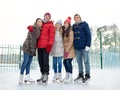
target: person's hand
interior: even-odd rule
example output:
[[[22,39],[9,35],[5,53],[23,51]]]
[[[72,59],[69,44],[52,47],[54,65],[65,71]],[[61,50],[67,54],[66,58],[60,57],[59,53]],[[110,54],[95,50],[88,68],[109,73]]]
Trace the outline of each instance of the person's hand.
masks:
[[[30,25],[26,28],[31,32],[32,32],[34,27],[32,26],[34,25]]]
[[[50,45],[48,45],[46,49],[47,53],[50,53],[52,46]]]
[[[65,58],[67,58],[69,54],[68,52],[65,52],[64,55]]]
[[[90,47],[86,46],[85,51],[89,51],[90,49]]]

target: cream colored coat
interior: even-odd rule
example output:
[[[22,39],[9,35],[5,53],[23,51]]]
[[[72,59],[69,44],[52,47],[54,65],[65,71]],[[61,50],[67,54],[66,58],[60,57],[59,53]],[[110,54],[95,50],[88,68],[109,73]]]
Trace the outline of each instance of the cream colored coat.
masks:
[[[74,58],[75,57],[75,53],[73,43],[74,37],[72,29],[69,33],[69,36],[67,38],[65,34],[65,37],[63,38],[64,52],[68,52],[69,53],[67,58],[64,57],[64,59],[70,58]]]
[[[63,43],[62,39],[62,35],[60,35],[60,31],[58,30],[56,30],[55,37],[54,44],[50,53],[51,56],[58,57],[63,57],[64,53]]]

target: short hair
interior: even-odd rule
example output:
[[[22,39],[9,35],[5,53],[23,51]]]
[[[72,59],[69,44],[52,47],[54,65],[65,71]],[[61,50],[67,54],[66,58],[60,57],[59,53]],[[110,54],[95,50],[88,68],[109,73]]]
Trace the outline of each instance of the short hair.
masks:
[[[74,17],[75,18],[77,16],[79,16],[81,21],[81,17],[79,14],[75,14]]]
[[[80,16],[79,14],[75,14],[74,17],[77,16],[81,17]]]

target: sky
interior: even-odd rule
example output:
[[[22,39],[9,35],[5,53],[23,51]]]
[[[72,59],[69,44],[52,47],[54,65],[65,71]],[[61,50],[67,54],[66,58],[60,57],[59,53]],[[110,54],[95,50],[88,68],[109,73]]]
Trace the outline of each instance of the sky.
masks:
[[[0,44],[18,44],[18,45],[23,43],[26,37],[28,31],[27,28],[28,25],[32,25],[38,17],[43,18],[45,12],[50,12],[52,17],[51,19],[55,21],[55,23],[58,19],[62,19],[63,23],[68,16],[71,16],[72,20],[72,24],[74,23],[73,16],[77,13],[81,15],[82,20],[88,22],[89,26],[92,27],[98,26],[100,27],[106,25],[118,24],[117,25],[119,29],[120,27],[120,9],[119,0],[0,0]]]

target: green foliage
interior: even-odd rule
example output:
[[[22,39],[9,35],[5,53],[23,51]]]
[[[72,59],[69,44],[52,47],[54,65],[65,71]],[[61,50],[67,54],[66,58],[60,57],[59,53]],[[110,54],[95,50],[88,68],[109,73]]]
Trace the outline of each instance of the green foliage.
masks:
[[[120,31],[117,26],[117,25],[114,24],[110,26],[105,26],[97,28],[97,36],[94,40],[93,46],[94,44],[95,48],[99,48],[100,46],[100,37],[103,37],[102,38],[102,48],[105,49],[112,49],[113,48],[120,49]],[[100,36],[100,32],[102,32],[102,35]]]

